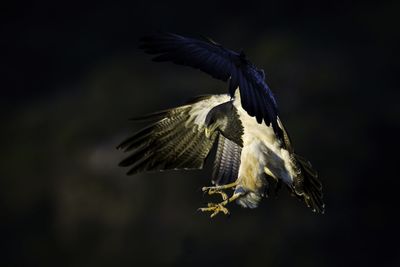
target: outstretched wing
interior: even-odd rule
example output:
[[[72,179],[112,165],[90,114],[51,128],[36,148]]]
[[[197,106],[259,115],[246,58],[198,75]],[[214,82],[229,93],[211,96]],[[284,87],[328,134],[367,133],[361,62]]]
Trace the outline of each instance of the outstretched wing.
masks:
[[[211,108],[224,102],[229,101],[229,95],[216,95],[214,96],[204,96],[196,99],[186,105],[148,115],[138,119],[151,120],[156,121],[138,132],[119,145],[117,148],[131,153],[128,157],[121,162],[119,166],[132,166],[127,174],[133,174],[144,171],[179,169],[201,169],[210,151],[217,136],[217,132],[209,138],[206,137],[204,131],[204,122],[207,114]]]
[[[244,53],[238,53],[225,48],[218,44],[210,40],[199,40],[185,37],[170,33],[161,33],[145,37],[141,39],[142,43],[140,47],[147,53],[157,55],[152,59],[158,62],[171,61],[177,64],[190,66],[201,70],[220,80],[229,81],[229,94],[234,98],[235,90],[239,87],[241,98],[241,104],[250,116],[256,117],[259,124],[263,119],[267,125],[272,124],[276,133],[281,136],[276,120],[278,113],[276,101],[270,89],[264,81],[265,77],[264,72],[258,69],[246,59]]]
[[[241,161],[241,154],[242,148],[234,142],[226,138],[222,135],[219,135],[218,146],[214,163],[214,166],[212,178],[213,183],[217,185],[222,185],[231,183],[235,181],[238,177],[238,173]]]
[[[293,154],[294,158],[297,164],[297,168],[299,169],[299,173],[294,182],[294,190],[297,196],[305,202],[307,206],[313,209],[313,211],[320,213],[324,213],[325,206],[323,200],[322,188],[322,184],[319,179],[318,174],[312,167],[311,163],[303,157],[297,154]]]
[[[324,208],[325,206],[323,202],[322,185],[321,181],[319,179],[318,174],[313,168],[311,164],[308,160],[301,156],[295,153],[290,140],[288,133],[278,117],[278,123],[283,132],[283,137],[284,145],[291,155],[291,159],[295,166],[298,175],[294,178],[293,183],[294,188],[293,189],[296,196],[305,202],[307,206],[312,208],[316,212],[320,213],[324,213]]]

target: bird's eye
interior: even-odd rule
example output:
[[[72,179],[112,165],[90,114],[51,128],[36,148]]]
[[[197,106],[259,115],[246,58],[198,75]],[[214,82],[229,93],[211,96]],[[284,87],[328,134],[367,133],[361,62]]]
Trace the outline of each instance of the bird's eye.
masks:
[[[211,115],[207,116],[205,121],[205,125],[208,126],[213,125],[211,124],[215,123],[215,119],[214,116],[209,116]]]

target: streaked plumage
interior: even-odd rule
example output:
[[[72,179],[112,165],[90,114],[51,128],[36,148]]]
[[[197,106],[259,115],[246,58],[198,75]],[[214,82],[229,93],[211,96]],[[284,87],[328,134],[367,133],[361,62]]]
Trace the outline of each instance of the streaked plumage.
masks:
[[[117,147],[132,153],[119,164],[123,166],[131,166],[128,175],[144,171],[178,169],[201,169],[215,142],[217,146],[212,177],[213,187],[204,188],[211,194],[219,192],[225,201],[218,204],[211,204],[202,211],[213,211],[212,217],[219,212],[229,213],[225,205],[234,200],[243,207],[255,208],[269,187],[267,176],[271,177],[279,183],[283,182],[293,193],[315,211],[324,212],[324,205],[322,201],[322,187],[317,175],[309,162],[295,153],[286,130],[279,118],[276,102],[271,91],[264,81],[265,75],[247,60],[243,53],[239,53],[226,49],[210,40],[202,41],[168,33],[164,33],[143,38],[141,47],[148,53],[156,55],[154,61],[169,61],[198,68],[221,80],[229,81],[229,94],[204,96],[195,99],[182,106],[149,115],[138,119],[153,121],[149,126],[141,130]],[[234,189],[234,194],[229,198],[223,190],[229,188]]]
[[[206,158],[218,135],[216,131],[209,139],[205,135],[205,120],[208,113],[212,108],[229,100],[228,96],[201,96],[183,106],[155,113],[142,117],[133,120],[140,120],[155,121],[147,127],[139,131],[117,147],[127,152],[132,151],[131,155],[121,162],[119,166],[131,166],[130,170],[127,174],[133,174],[144,171],[157,170],[186,169],[202,169]]]

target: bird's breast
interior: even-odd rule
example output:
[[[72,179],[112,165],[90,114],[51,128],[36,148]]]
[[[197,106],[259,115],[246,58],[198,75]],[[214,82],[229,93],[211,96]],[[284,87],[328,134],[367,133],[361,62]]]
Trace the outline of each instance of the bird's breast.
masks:
[[[269,127],[263,123],[259,124],[254,117],[249,116],[245,110],[241,106],[239,99],[235,99],[234,104],[238,110],[238,114],[243,126],[243,141],[242,162],[241,166],[243,175],[242,180],[256,189],[260,184],[259,180],[263,179],[265,173],[277,179],[282,179],[285,183],[289,184],[293,181],[294,173],[288,150],[282,148],[280,140],[277,137],[272,127],[272,123]],[[252,171],[250,170],[257,170],[257,172]]]

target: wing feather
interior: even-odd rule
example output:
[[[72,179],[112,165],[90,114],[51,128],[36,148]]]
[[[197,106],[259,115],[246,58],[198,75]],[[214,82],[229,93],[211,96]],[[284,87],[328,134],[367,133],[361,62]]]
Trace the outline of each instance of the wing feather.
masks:
[[[128,174],[132,174],[145,171],[150,171],[176,169],[201,169],[217,137],[217,132],[208,139],[204,133],[204,122],[207,114],[211,108],[224,102],[229,101],[229,95],[218,95],[214,96],[202,96],[192,100],[190,104],[160,112],[152,113],[155,115],[150,115],[139,118],[147,120],[156,119],[157,121],[142,129],[116,147],[132,154],[120,162],[120,166],[131,167]]]
[[[294,190],[298,197],[304,200],[307,206],[312,208],[316,212],[320,213],[324,213],[325,206],[323,202],[322,184],[318,177],[318,173],[313,169],[310,162],[303,157],[297,154],[293,154],[296,161],[298,167],[300,171],[299,174],[294,181]]]
[[[263,121],[268,125],[272,124],[275,132],[281,139],[282,133],[276,123],[278,112],[276,101],[270,89],[264,80],[265,76],[263,71],[258,69],[245,57],[244,53],[239,53],[225,48],[211,40],[199,40],[170,33],[160,33],[142,38],[140,47],[148,54],[156,55],[153,60],[158,62],[171,61],[177,64],[189,66],[199,69],[217,79],[225,81],[229,81],[229,94],[234,97],[236,88],[239,88],[241,96],[243,108],[260,123]]]
[[[242,148],[238,145],[230,140],[226,138],[222,135],[219,135],[217,151],[214,163],[214,167],[213,171],[212,180],[216,185],[222,185],[231,183],[235,181],[238,177],[238,173],[241,160],[240,160]]]

